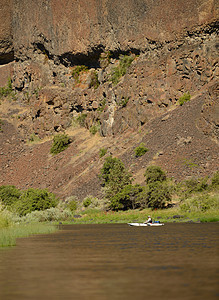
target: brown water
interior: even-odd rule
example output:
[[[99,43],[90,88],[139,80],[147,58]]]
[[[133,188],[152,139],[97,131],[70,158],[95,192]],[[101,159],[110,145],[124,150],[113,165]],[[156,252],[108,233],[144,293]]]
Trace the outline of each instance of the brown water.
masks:
[[[218,281],[219,269],[219,251],[218,234],[219,224],[167,224],[162,227],[130,227],[124,224],[104,225],[75,225],[63,226],[59,232],[49,235],[36,236],[25,239],[19,239],[16,247],[0,251],[0,300],[29,299],[102,299],[125,299],[129,300],[148,299],[219,299]]]

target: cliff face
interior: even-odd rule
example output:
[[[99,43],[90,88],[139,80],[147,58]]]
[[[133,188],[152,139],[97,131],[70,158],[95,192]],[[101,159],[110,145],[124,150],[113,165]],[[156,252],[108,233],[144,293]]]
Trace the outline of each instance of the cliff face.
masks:
[[[34,135],[43,138],[69,129],[73,121],[80,120],[86,129],[98,129],[101,136],[107,137],[111,143],[111,137],[120,139],[131,132],[147,132],[147,127],[157,118],[172,120],[169,114],[177,108],[178,99],[186,92],[190,92],[196,108],[193,125],[205,136],[218,142],[218,101],[218,5],[216,0],[128,0],[124,1],[114,0],[82,0],[78,1],[68,0],[2,0],[3,5],[0,9],[0,18],[5,21],[0,23],[0,86],[6,85],[9,76],[11,76],[15,102],[11,106],[12,112],[3,111],[0,117],[11,121],[25,139]],[[175,126],[168,121],[169,128],[165,132],[161,129],[163,122],[156,126],[156,130],[161,130],[164,135],[176,127],[179,112],[175,112]],[[191,137],[180,135],[179,146],[190,144]],[[153,137],[157,134],[154,131],[149,143],[159,152]],[[165,164],[165,152],[159,159]],[[206,167],[211,172],[214,161]],[[172,131],[172,141],[178,132]],[[146,161],[149,165],[155,153]],[[196,98],[202,107],[197,108]],[[194,150],[200,141],[193,144]],[[120,156],[114,148],[113,153]],[[15,118],[16,110],[19,115]],[[165,140],[163,147],[168,144]]]
[[[192,1],[188,0],[183,1],[177,0],[170,1],[168,0],[129,0],[125,1],[103,0],[83,0],[79,1],[57,0],[44,1],[38,0],[15,0],[13,10],[13,28],[14,44],[16,51],[31,48],[32,44],[42,43],[50,54],[60,56],[66,53],[77,54],[81,53],[86,54],[98,50],[125,50],[136,49],[143,51],[147,46],[147,41],[152,41],[165,42],[173,40],[183,32],[189,31],[200,25],[211,23],[216,17],[216,1],[212,0],[196,0]]]

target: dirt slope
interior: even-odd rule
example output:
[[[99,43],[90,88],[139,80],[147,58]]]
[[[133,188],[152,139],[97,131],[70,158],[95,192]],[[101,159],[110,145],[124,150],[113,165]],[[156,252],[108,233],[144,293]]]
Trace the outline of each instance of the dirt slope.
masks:
[[[108,153],[120,158],[133,175],[136,183],[144,183],[144,171],[149,164],[157,164],[167,171],[168,175],[178,180],[191,176],[201,177],[213,174],[218,168],[218,143],[211,137],[205,135],[198,125],[202,115],[202,107],[208,95],[200,95],[181,106],[176,105],[162,115],[144,126],[138,131],[129,130],[120,136],[114,137],[101,137],[97,135],[93,136],[86,128],[72,127],[66,132],[72,137],[73,141],[65,151],[54,156],[50,154],[52,140],[42,141],[35,143],[28,143],[19,134],[13,112],[17,112],[14,107],[6,111],[1,118],[3,122],[0,138],[0,164],[1,169],[0,178],[0,184],[12,184],[20,188],[47,188],[57,194],[63,199],[71,195],[76,195],[80,200],[88,195],[101,196],[101,187],[98,177],[99,171],[105,159],[99,157],[99,149],[104,148],[108,149]],[[133,150],[143,141],[149,150],[144,156],[136,158]],[[6,101],[3,105],[7,105]]]

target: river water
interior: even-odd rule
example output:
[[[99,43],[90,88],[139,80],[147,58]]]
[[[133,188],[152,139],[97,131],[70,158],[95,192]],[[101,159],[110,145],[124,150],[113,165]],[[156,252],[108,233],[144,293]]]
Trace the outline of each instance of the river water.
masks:
[[[202,300],[219,299],[218,281],[219,277],[219,247],[218,234],[219,224],[212,223],[204,224],[166,224],[160,227],[130,227],[124,224],[86,225],[73,225],[61,226],[60,231],[50,235],[44,235],[27,238],[19,239],[16,247],[0,250],[0,300],[35,299],[43,300],[48,299],[86,299],[102,300],[121,299],[129,300],[154,299],[183,299],[187,300],[192,299]]]

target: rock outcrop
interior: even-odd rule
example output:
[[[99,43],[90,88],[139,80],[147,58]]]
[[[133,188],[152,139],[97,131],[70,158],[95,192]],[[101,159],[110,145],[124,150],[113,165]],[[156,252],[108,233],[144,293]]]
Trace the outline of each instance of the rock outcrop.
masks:
[[[218,142],[218,63],[218,5],[216,0],[160,0],[156,1],[150,0],[86,0],[76,1],[62,0],[2,0],[0,11],[0,18],[4,20],[0,25],[0,86],[6,85],[10,76],[12,80],[13,94],[13,107],[20,105],[21,109],[12,109],[13,121],[24,140],[34,135],[43,138],[68,129],[74,122],[78,122],[87,129],[99,131],[101,136],[109,138],[118,138],[123,134],[134,132],[147,132],[146,127],[152,126],[154,120],[161,118],[161,124],[154,126],[165,134],[168,130],[162,131],[163,124],[168,124],[169,128],[176,126],[177,114],[171,126],[171,113],[177,106],[178,100],[186,92],[191,93],[191,102],[195,99],[202,105],[200,109],[194,104],[198,112],[193,123],[202,134],[200,140],[205,136],[209,139],[213,139],[213,144]],[[182,148],[197,145],[191,133],[179,133],[173,130],[172,138],[175,146]],[[159,150],[151,137],[151,147],[163,153],[166,143]],[[163,157],[167,158],[165,151],[159,158],[161,165]],[[9,113],[2,112],[3,119],[8,117]],[[209,162],[208,169],[213,166]],[[148,164],[153,158],[147,160]]]

